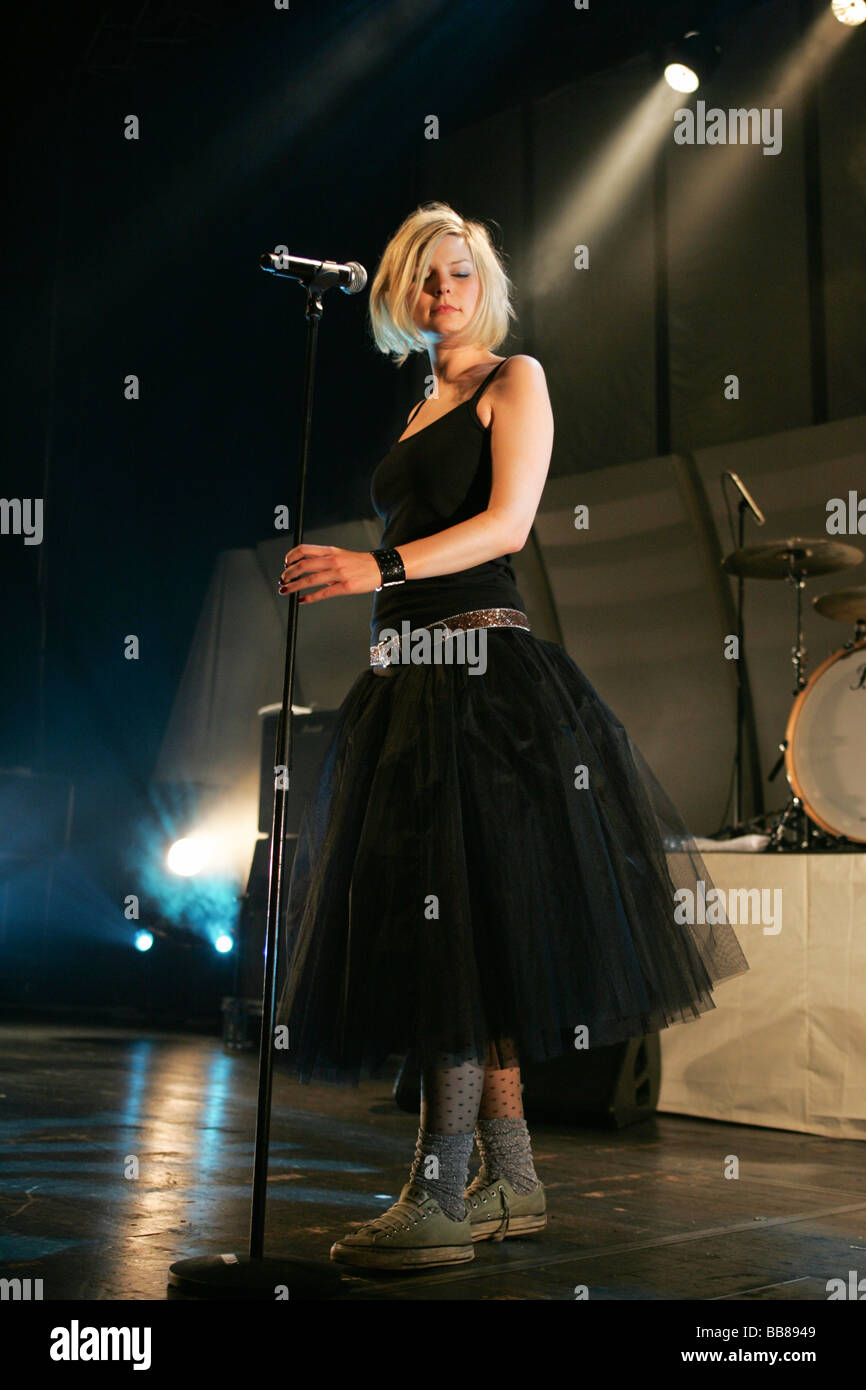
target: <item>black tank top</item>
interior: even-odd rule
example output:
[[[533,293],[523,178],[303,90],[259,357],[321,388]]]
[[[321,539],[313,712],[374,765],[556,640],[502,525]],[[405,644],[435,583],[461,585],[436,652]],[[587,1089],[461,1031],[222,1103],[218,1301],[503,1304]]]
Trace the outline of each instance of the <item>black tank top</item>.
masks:
[[[491,440],[489,427],[484,427],[476,414],[476,403],[502,363],[498,363],[479,385],[473,395],[410,436],[396,442],[375,469],[371,481],[371,501],[384,526],[379,548],[390,548],[433,535],[483,512],[488,505],[492,483]],[[525,611],[508,554],[460,572],[414,580],[380,590],[374,596],[371,624],[371,645],[376,643],[383,628],[401,629],[402,620],[408,620],[413,629],[457,613],[492,607],[508,607]]]

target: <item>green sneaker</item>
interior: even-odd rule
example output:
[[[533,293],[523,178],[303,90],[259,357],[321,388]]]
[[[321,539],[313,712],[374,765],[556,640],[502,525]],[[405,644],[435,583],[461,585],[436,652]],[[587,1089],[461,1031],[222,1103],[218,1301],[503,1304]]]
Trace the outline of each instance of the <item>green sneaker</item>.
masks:
[[[331,1259],[340,1263],[365,1268],[396,1269],[426,1268],[431,1266],[466,1262],[474,1259],[473,1233],[468,1216],[461,1221],[452,1221],[442,1211],[437,1201],[418,1185],[408,1181],[404,1186],[396,1203],[387,1211],[335,1243],[330,1252]]]
[[[464,1193],[473,1242],[486,1239],[500,1241],[509,1236],[527,1235],[544,1229],[547,1223],[545,1191],[541,1181],[529,1194],[517,1194],[505,1178],[485,1183],[479,1173]]]

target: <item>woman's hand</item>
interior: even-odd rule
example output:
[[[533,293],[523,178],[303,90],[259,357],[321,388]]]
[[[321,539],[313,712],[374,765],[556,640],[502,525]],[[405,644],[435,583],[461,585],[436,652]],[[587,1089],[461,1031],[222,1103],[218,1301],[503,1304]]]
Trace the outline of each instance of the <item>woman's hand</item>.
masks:
[[[317,592],[299,597],[299,604],[312,603],[335,596],[373,592],[381,586],[382,580],[378,564],[371,553],[351,551],[332,546],[303,544],[287,553],[278,591],[282,595],[303,589],[326,585]]]

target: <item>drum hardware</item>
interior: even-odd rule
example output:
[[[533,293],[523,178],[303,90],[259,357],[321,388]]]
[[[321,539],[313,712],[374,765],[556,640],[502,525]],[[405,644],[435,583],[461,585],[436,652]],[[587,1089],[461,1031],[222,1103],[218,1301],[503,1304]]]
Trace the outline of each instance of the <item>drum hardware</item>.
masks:
[[[792,790],[790,805],[801,805],[809,827],[799,846],[805,849],[815,837],[835,848],[866,844],[866,638],[846,644],[822,661],[794,702],[785,733],[784,751],[787,779]]]
[[[812,836],[835,846],[866,844],[866,796],[858,798],[858,789],[866,785],[866,661],[855,665],[852,680],[849,659],[854,652],[862,652],[866,658],[866,585],[828,592],[812,600],[815,612],[833,621],[855,624],[854,636],[827,657],[814,674],[793,706],[782,748],[789,783],[794,791],[792,802],[801,801]],[[809,714],[815,700],[820,702],[821,727],[812,731],[815,716]],[[863,711],[851,697],[858,701],[861,689],[864,697]],[[824,787],[830,785],[834,786],[832,801]],[[839,750],[834,767],[832,760],[833,746]]]
[[[866,637],[866,585],[840,590],[834,590],[813,599],[813,607],[820,615],[835,621],[844,622],[854,622],[855,626],[854,638],[846,645],[855,645]]]
[[[816,611],[840,621],[856,621],[855,639],[821,665],[810,680],[806,679],[807,650],[804,645],[802,600],[806,579],[861,564],[863,553],[859,548],[819,538],[796,537],[736,550],[722,561],[726,572],[743,577],[786,580],[795,592],[795,643],[791,650],[794,703],[784,740],[778,745],[781,753],[767,780],[772,782],[784,764],[792,795],[771,829],[768,849],[784,849],[786,836],[793,832],[795,848],[804,850],[849,840],[845,831],[855,830],[854,841],[866,843],[866,815],[859,831],[855,788],[851,793],[852,805],[840,813],[828,808],[833,821],[827,819],[827,807],[818,808],[821,769],[827,778],[828,768],[812,766],[821,759],[812,752],[811,762],[806,754],[798,762],[794,734],[808,694],[812,712],[816,678],[825,677],[830,665],[862,645],[866,626],[866,588],[838,591],[813,600]],[[801,780],[803,767],[797,772],[798,763],[808,764],[807,782],[817,773],[818,782],[804,790]],[[807,736],[801,731],[807,728],[814,744],[811,714],[802,726],[797,743],[804,744]],[[843,719],[850,719],[849,706]],[[838,684],[838,672],[832,683]]]
[[[736,667],[737,691],[736,718],[736,739],[733,784],[733,813],[735,834],[743,827],[743,739],[745,720],[747,671],[745,659],[744,610],[744,574],[738,574],[736,611],[738,652]],[[764,526],[766,518],[749,491],[736,473],[728,470],[722,475],[722,491],[725,496],[725,481],[730,479],[738,493],[738,547],[741,552],[744,548],[745,517],[748,509],[759,526]],[[762,810],[762,800],[758,803]]]
[[[863,559],[863,553],[859,548],[820,538],[807,539],[796,537],[735,550],[724,559],[723,566],[727,573],[742,575],[747,578],[787,579],[792,571],[806,578],[814,578],[841,569],[859,565]]]
[[[802,851],[812,849],[812,826],[799,798],[792,794],[783,810],[777,818],[771,830],[767,850],[781,850],[785,848],[783,837],[790,824],[793,831],[794,847]]]
[[[778,849],[782,847],[782,840],[791,820],[795,820],[793,829],[798,848],[807,848],[810,833],[807,818],[802,815],[800,799],[792,795],[781,814],[772,823],[767,849]],[[779,745],[780,755],[767,777],[768,783],[772,783],[784,766],[788,740],[783,740]]]

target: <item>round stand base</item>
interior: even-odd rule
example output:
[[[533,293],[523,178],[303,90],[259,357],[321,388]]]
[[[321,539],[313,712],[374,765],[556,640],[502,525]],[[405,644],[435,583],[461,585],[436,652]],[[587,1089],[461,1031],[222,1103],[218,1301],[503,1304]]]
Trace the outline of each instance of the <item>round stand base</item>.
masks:
[[[179,1260],[170,1267],[168,1277],[169,1287],[180,1291],[185,1295],[199,1298],[258,1299],[271,1301],[305,1299],[325,1299],[338,1297],[346,1291],[346,1284],[339,1270],[332,1266],[290,1257],[253,1259],[249,1255],[219,1254]]]

